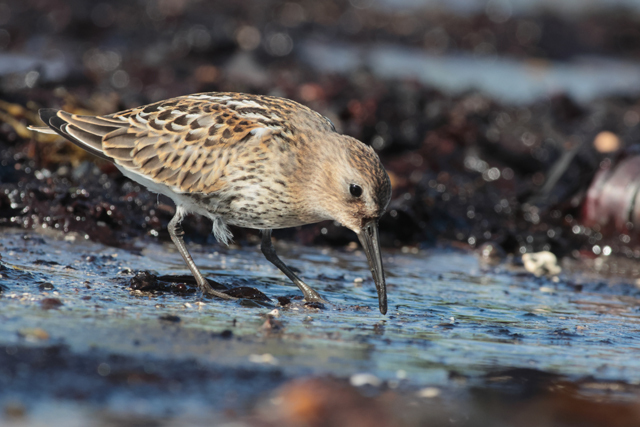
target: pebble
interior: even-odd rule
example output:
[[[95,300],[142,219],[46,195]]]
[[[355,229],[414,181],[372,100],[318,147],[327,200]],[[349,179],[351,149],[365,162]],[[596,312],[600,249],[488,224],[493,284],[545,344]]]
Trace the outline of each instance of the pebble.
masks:
[[[537,276],[547,275],[552,276],[559,274],[562,270],[558,263],[556,256],[552,253],[548,251],[543,251],[535,253],[529,253],[522,255],[522,259],[525,269]]]
[[[378,387],[382,384],[382,380],[372,374],[368,373],[358,373],[360,374],[355,374],[350,377],[350,384],[355,387],[361,387],[367,385]]]

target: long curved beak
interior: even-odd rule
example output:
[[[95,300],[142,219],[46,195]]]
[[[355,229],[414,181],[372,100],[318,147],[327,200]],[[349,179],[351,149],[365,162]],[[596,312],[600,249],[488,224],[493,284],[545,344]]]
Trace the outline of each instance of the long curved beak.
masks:
[[[386,314],[387,310],[387,296],[385,279],[380,250],[378,228],[377,220],[373,219],[364,224],[358,235],[359,240],[364,248],[377,290],[379,301],[379,309],[382,314]]]

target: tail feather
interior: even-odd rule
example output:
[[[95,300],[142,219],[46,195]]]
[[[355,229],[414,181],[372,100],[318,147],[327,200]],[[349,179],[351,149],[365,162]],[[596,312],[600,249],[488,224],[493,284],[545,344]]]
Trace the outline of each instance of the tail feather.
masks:
[[[85,132],[93,134],[101,138],[107,134],[115,130],[126,128],[126,124],[122,121],[108,121],[99,117],[91,116],[76,115],[63,111],[58,111],[57,116],[66,122],[69,127],[75,127],[80,129]]]
[[[43,127],[27,126],[27,129],[33,131],[45,134],[51,134],[56,135],[57,133],[56,131],[48,127]]]
[[[39,113],[41,120],[51,128],[45,131],[41,130],[47,128],[31,128],[34,130],[46,133],[56,133],[62,136],[78,146],[105,160],[114,161],[108,156],[104,154],[102,147],[102,136],[116,128],[115,123],[110,126],[106,124],[103,126],[96,125],[89,120],[82,121],[83,116],[72,115],[63,111],[52,109],[40,109]]]

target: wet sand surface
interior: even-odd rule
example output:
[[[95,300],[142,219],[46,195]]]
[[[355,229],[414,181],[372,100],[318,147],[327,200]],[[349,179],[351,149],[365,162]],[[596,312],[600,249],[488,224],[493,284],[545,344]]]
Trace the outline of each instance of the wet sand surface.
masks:
[[[392,395],[396,406],[418,401],[418,407],[409,406],[419,421],[445,415],[458,416],[463,425],[479,425],[472,419],[464,420],[463,413],[478,411],[491,418],[501,413],[482,400],[506,387],[510,398],[537,403],[556,388],[571,390],[579,399],[628,403],[637,399],[640,370],[636,354],[640,347],[638,298],[640,290],[633,284],[572,271],[556,280],[537,278],[508,260],[492,267],[483,264],[475,253],[447,247],[410,252],[384,251],[389,287],[389,314],[383,317],[376,308],[376,293],[362,252],[281,244],[282,256],[332,303],[321,309],[306,306],[296,299],[298,291],[262,257],[257,247],[228,248],[191,245],[192,254],[207,276],[224,285],[254,287],[270,297],[269,303],[247,299],[231,302],[209,299],[200,302],[188,283],[177,292],[140,292],[129,288],[135,270],[146,269],[157,275],[187,274],[178,253],[170,245],[138,240],[134,250],[115,249],[74,236],[3,230],[0,308],[0,403],[5,407],[3,421],[13,426],[27,420],[34,425],[68,425],[69,417],[84,425],[105,425],[117,419],[164,420],[157,425],[171,425],[175,422],[238,421],[252,425],[257,412],[262,420],[280,416],[273,397],[301,379],[316,377],[322,387],[360,388],[370,400]],[[446,406],[433,411],[434,399]],[[400,417],[397,407],[388,416]]]

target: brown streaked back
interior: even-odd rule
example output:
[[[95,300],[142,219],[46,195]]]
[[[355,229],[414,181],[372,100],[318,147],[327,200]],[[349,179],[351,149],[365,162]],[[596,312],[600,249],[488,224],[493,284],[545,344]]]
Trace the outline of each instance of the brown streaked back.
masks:
[[[56,132],[95,155],[114,162],[120,166],[183,192],[216,192],[221,177],[227,175],[229,164],[238,164],[234,158],[245,145],[252,145],[255,150],[268,151],[273,140],[289,142],[296,141],[295,135],[301,131],[335,131],[330,121],[321,115],[293,101],[274,97],[232,93],[206,93],[179,97],[101,117],[74,115],[63,111],[41,110],[41,118]]]

